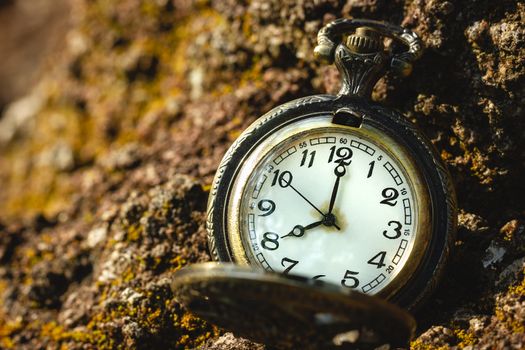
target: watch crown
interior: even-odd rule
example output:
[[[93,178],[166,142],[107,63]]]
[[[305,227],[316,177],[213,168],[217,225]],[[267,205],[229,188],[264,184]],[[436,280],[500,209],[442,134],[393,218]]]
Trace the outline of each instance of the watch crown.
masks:
[[[383,46],[380,35],[377,31],[372,28],[368,27],[360,27],[356,29],[354,34],[350,35],[347,39],[346,44],[348,48],[352,51],[356,53],[361,53],[365,54],[378,52],[383,49]]]

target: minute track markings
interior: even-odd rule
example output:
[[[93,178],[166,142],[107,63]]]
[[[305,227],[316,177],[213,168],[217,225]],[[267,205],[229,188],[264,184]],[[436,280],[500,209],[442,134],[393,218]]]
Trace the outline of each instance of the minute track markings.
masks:
[[[399,185],[403,184],[403,179],[402,181],[401,177],[398,172],[390,162],[391,161],[386,161],[383,166],[389,173],[393,179],[396,184],[396,185],[400,186]]]
[[[336,137],[332,137],[328,136],[330,137],[323,137],[311,138],[309,141],[310,145],[313,146],[321,144],[335,144],[336,142]]]
[[[292,146],[283,152],[274,159],[274,163],[277,165],[279,164],[291,155],[298,151],[297,150],[296,146]]]
[[[375,154],[376,150],[362,142],[355,140],[352,139],[349,146],[360,150],[371,156],[372,156]]]
[[[375,288],[380,284],[386,279],[386,276],[382,273],[379,275],[370,282],[362,287],[362,291],[365,293],[367,293],[371,291],[371,290]]]
[[[412,223],[412,213],[410,199],[408,198],[404,198],[403,201],[404,212],[405,222],[404,220],[405,225],[411,225]]]

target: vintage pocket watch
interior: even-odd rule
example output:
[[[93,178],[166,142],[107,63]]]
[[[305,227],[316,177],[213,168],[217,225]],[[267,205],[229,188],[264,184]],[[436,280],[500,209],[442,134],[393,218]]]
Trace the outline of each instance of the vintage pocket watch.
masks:
[[[411,63],[421,55],[422,46],[416,34],[404,28],[371,20],[339,19],[321,28],[314,54],[320,59],[336,65],[343,81],[338,95],[317,95],[300,98],[277,107],[255,121],[234,143],[223,158],[213,182],[208,205],[207,229],[211,255],[217,261],[235,263],[235,266],[199,266],[183,270],[174,281],[174,289],[179,298],[199,314],[255,340],[281,346],[285,344],[267,339],[278,336],[289,344],[297,344],[301,331],[286,328],[278,318],[301,320],[303,336],[313,348],[337,347],[337,339],[356,344],[378,344],[385,340],[399,345],[409,340],[414,324],[409,315],[389,302],[409,310],[415,308],[434,287],[441,274],[453,243],[456,223],[456,200],[450,177],[443,163],[431,144],[415,126],[398,113],[371,101],[369,97],[377,80],[388,70],[401,75],[411,74]],[[406,48],[404,52],[386,51],[383,45],[385,37]],[[403,334],[401,342],[387,330],[402,326],[394,334]],[[356,328],[360,337],[344,331],[345,327]]]

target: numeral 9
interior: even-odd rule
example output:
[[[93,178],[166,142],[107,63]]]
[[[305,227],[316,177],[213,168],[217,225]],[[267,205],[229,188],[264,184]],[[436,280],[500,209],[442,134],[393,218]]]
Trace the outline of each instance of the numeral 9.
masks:
[[[276,205],[272,200],[262,199],[258,204],[258,209],[264,213],[260,214],[258,215],[260,216],[268,216],[272,214],[275,211]]]

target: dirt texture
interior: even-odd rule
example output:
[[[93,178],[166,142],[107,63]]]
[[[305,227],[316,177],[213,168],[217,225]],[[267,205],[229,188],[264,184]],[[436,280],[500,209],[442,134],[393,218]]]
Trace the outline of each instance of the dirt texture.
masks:
[[[522,178],[525,171],[525,5],[520,1],[362,0],[254,0],[250,1],[158,0],[71,0],[70,23],[62,48],[49,60],[42,78],[24,97],[5,106],[0,123],[0,349],[178,349],[202,347],[206,349],[261,349],[265,347],[237,338],[187,313],[174,299],[168,283],[173,272],[186,264],[209,260],[204,226],[206,201],[214,171],[227,148],[246,126],[271,108],[296,97],[339,90],[336,69],[316,62],[312,54],[318,29],[337,17],[362,17],[402,24],[418,32],[427,48],[409,78],[384,77],[374,89],[374,99],[402,112],[431,138],[452,173],[457,190],[460,210],[458,238],[448,271],[435,294],[415,316],[420,328],[411,348],[520,349],[525,347],[525,183]],[[16,0],[0,2],[0,12],[15,4]]]

